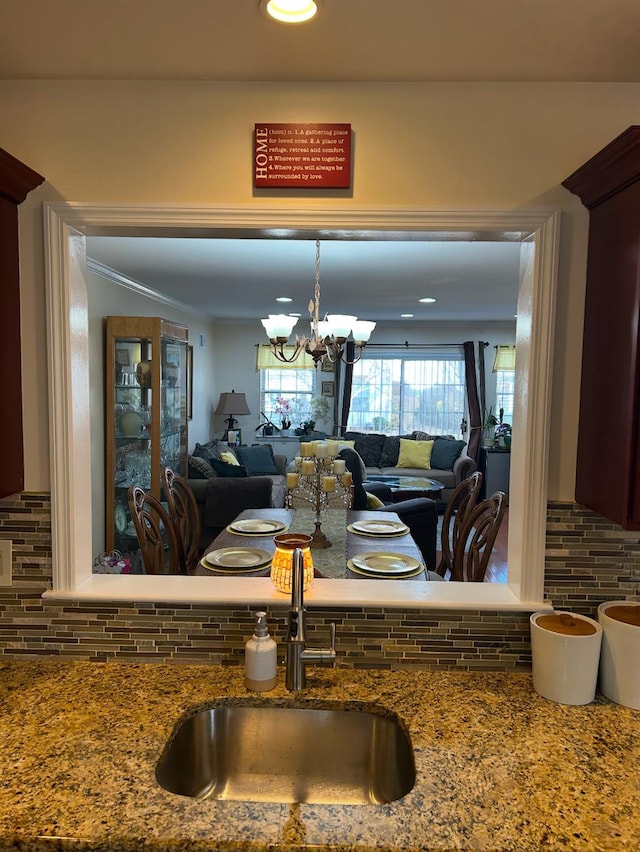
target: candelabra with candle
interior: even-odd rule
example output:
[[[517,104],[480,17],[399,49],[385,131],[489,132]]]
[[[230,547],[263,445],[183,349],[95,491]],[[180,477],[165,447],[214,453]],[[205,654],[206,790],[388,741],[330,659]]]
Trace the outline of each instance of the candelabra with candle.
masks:
[[[287,489],[286,506],[292,509],[294,497],[308,504],[315,510],[315,530],[312,535],[311,548],[326,548],[331,546],[331,542],[322,530],[321,512],[329,505],[330,499],[349,509],[352,504],[353,482],[351,472],[346,470],[345,461],[336,457],[338,453],[338,442],[302,442],[300,446],[300,456],[295,457],[295,471],[287,473]]]

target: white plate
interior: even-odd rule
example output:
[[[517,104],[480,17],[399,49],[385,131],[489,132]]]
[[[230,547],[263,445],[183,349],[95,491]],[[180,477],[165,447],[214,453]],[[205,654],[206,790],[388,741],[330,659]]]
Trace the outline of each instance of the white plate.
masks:
[[[389,539],[403,537],[409,533],[409,529],[408,527],[396,532],[379,533],[365,532],[360,530],[351,525],[347,525],[347,531],[356,535],[379,539]]]
[[[284,530],[288,527],[282,521],[266,519],[245,519],[243,520],[235,521],[230,524],[228,528],[229,531],[246,535],[270,535]]]
[[[353,529],[358,532],[373,535],[382,535],[397,534],[408,531],[408,526],[401,522],[389,520],[367,520],[363,521],[355,521],[352,525]]]
[[[350,571],[361,576],[376,580],[385,579],[403,580],[418,576],[423,573],[423,566],[421,565],[416,569],[400,574],[380,574],[366,570],[362,570],[353,564],[353,560],[349,560],[347,564]]]
[[[258,548],[242,547],[225,547],[205,554],[204,559],[206,562],[216,567],[229,569],[236,568],[256,568],[268,564],[271,560],[271,555],[266,551]]]
[[[208,563],[203,557],[200,561],[200,565],[208,571],[229,577],[243,575],[257,574],[265,571],[269,564],[255,567],[245,568],[227,568],[217,567]]]
[[[405,554],[379,551],[381,552],[372,552],[355,556],[351,560],[355,567],[370,574],[383,575],[400,575],[410,573],[421,567],[421,563],[415,558]]]

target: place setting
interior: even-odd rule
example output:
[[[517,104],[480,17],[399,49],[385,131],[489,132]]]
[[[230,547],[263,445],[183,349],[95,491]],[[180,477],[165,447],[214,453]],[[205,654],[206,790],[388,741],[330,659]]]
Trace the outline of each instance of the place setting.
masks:
[[[250,573],[266,569],[271,564],[272,554],[265,550],[257,548],[238,546],[240,547],[225,547],[214,550],[204,555],[200,561],[201,566],[208,570],[217,573],[227,574]]]
[[[377,579],[383,578],[398,579],[407,579],[421,574],[424,570],[423,564],[418,560],[407,554],[377,551],[368,553],[361,553],[348,560],[348,567],[351,572],[359,575]]]
[[[234,521],[226,527],[227,532],[237,535],[248,536],[270,536],[287,530],[288,526],[285,522],[276,519],[248,518]]]
[[[377,519],[373,520],[367,520],[355,521],[347,526],[348,531],[354,534],[364,536],[372,536],[378,538],[397,538],[405,536],[409,533],[409,527],[401,521]]]

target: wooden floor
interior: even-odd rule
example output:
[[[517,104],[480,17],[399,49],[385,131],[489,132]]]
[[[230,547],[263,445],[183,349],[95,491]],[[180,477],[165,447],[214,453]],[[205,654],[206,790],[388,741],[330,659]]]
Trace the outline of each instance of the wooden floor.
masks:
[[[484,582],[503,583],[507,581],[507,560],[508,540],[509,510],[507,506],[494,546],[490,562],[485,575]]]
[[[504,515],[494,546],[490,561],[485,575],[484,582],[497,583],[505,583],[507,579],[508,528],[509,526],[509,509],[507,508]],[[438,547],[436,565],[440,559],[440,550]],[[444,579],[449,579],[447,575]]]

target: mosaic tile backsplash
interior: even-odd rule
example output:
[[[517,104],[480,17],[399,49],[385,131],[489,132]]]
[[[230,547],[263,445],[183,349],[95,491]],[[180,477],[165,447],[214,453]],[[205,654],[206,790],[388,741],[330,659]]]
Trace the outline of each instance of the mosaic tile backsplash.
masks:
[[[13,587],[0,590],[0,654],[18,659],[46,656],[99,661],[209,662],[226,665],[241,665],[244,658],[244,643],[253,630],[253,607],[146,604],[95,604],[43,601],[40,594],[51,586],[51,509],[49,493],[24,493],[0,501],[0,538],[13,540]],[[318,644],[326,637],[327,623],[336,621],[340,647],[339,666],[386,669],[530,670],[531,662],[528,614],[469,611],[431,612],[352,607],[336,609],[314,608],[310,626],[311,641]],[[640,534],[628,531],[574,503],[549,503],[547,519],[545,592],[556,607],[595,617],[598,604],[611,599],[637,599],[640,588]],[[283,642],[285,625],[284,617],[271,619],[277,638]]]

